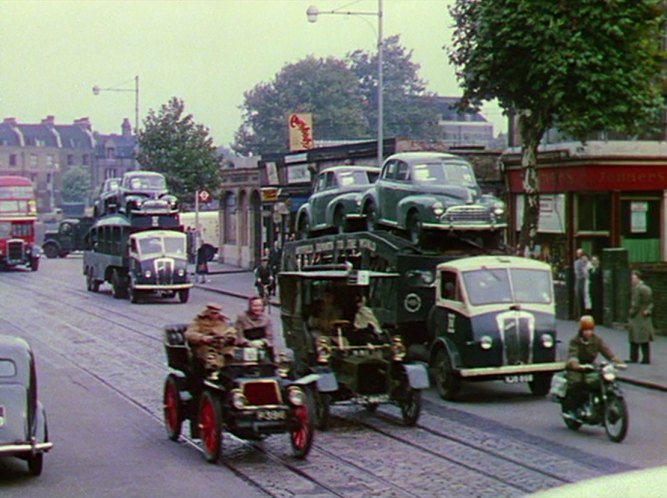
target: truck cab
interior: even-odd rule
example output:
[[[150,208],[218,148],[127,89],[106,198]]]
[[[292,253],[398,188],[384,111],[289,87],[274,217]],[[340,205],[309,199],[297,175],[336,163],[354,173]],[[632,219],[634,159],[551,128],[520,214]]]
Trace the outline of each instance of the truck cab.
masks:
[[[60,257],[64,259],[70,252],[79,251],[84,249],[84,238],[90,228],[94,224],[94,219],[90,217],[83,217],[81,218],[71,218],[65,219],[60,222],[56,231],[47,231],[44,236],[44,241],[42,249],[46,257],[51,259]]]

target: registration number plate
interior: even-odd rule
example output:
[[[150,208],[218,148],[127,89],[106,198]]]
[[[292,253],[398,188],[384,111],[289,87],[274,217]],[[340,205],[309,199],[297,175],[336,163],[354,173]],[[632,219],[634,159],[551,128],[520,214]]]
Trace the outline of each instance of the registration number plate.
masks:
[[[510,384],[530,382],[534,379],[532,374],[522,374],[520,375],[511,375],[505,376],[504,380],[505,382]]]
[[[260,420],[271,421],[284,420],[286,417],[286,412],[277,410],[271,410],[267,411],[263,411],[257,412],[257,419]]]

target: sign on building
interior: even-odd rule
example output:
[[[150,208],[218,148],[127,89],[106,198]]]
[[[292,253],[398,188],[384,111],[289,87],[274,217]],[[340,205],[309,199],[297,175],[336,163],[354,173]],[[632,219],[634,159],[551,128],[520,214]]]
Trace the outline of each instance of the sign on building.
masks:
[[[313,146],[313,137],[312,114],[308,113],[290,113],[288,117],[289,143],[289,150],[294,151],[311,149]]]

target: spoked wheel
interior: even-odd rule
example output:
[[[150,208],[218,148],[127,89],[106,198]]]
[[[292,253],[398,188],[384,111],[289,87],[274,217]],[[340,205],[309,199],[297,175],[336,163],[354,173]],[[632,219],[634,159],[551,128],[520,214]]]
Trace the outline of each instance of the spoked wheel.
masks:
[[[552,375],[551,373],[543,373],[539,374],[535,374],[533,380],[529,382],[529,386],[531,393],[535,396],[546,396],[549,392],[551,383]]]
[[[331,398],[329,394],[317,392],[315,401],[316,409],[317,429],[322,431],[326,431],[329,426],[330,412],[330,408]]]
[[[309,452],[313,441],[315,423],[314,422],[315,415],[313,405],[312,396],[308,391],[304,391],[304,405],[293,408],[293,416],[295,420],[294,426],[290,431],[290,440],[294,457],[299,458],[305,458]]]
[[[604,424],[607,435],[611,441],[618,443],[622,442],[627,433],[628,427],[628,413],[626,404],[624,398],[619,398],[611,394],[608,398],[604,416]]]
[[[34,476],[38,476],[41,475],[43,468],[43,459],[44,453],[37,453],[34,455],[29,456],[27,460],[29,473]]]
[[[405,425],[410,427],[415,426],[419,418],[421,410],[421,390],[411,388],[407,385],[401,389],[403,390],[400,406],[403,420]]]
[[[199,431],[205,458],[210,463],[215,463],[219,459],[222,447],[222,415],[220,403],[217,399],[211,392],[207,390],[202,395],[199,408]]]
[[[163,403],[165,426],[169,439],[176,441],[180,437],[183,419],[183,408],[182,401],[176,378],[170,374],[165,381],[163,397]]]
[[[434,381],[438,392],[441,397],[446,400],[454,400],[460,391],[461,385],[460,379],[454,376],[453,370],[449,356],[446,350],[440,349],[436,355],[434,366]]]

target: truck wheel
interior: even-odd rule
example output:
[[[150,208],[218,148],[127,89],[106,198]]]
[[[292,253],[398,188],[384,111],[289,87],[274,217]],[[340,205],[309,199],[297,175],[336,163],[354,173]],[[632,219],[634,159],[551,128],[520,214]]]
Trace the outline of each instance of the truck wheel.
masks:
[[[118,270],[114,268],[112,275],[112,294],[114,298],[118,299],[122,299],[127,297],[127,286],[124,282],[124,278],[123,278]]]
[[[31,271],[38,271],[40,262],[40,258],[38,257],[32,257],[30,261],[30,265]]]
[[[189,289],[185,289],[183,290],[179,290],[178,293],[179,301],[182,303],[187,303],[189,298]]]
[[[135,304],[140,302],[141,291],[136,290],[131,283],[129,283],[128,288],[128,297],[129,295],[130,302]]]
[[[99,291],[100,282],[94,278],[93,272],[93,268],[89,268],[86,274],[86,278],[87,290],[95,293]]]
[[[453,370],[449,356],[446,350],[443,348],[436,353],[434,364],[434,381],[438,392],[441,397],[446,400],[454,400],[460,391],[461,385],[460,379],[454,376]]]
[[[543,373],[541,374],[535,374],[533,380],[529,382],[529,387],[533,395],[542,397],[547,395],[550,389],[552,374],[550,373]]]
[[[50,259],[54,259],[58,257],[59,252],[58,248],[55,244],[51,243],[50,243],[43,246],[43,250],[46,257]]]

